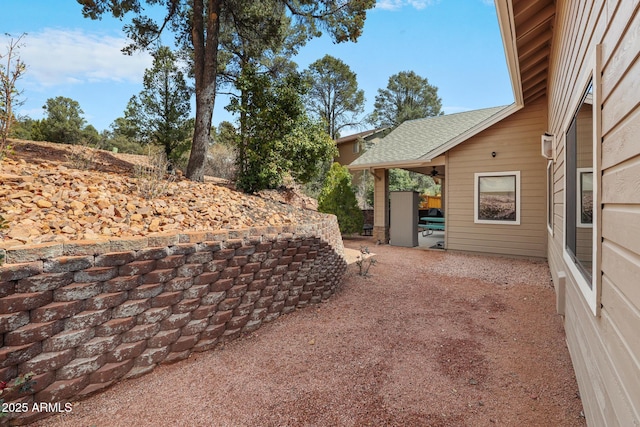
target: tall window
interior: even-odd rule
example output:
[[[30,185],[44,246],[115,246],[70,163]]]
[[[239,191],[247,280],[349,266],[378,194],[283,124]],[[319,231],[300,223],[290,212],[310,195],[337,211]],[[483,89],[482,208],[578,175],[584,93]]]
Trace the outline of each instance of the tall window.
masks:
[[[520,225],[520,171],[507,172],[475,173],[474,216],[475,223],[497,224],[505,224]]]
[[[593,86],[591,81],[585,92],[579,107],[572,120],[566,133],[566,241],[565,248],[571,259],[592,289],[593,240],[593,146],[594,123],[593,116]]]

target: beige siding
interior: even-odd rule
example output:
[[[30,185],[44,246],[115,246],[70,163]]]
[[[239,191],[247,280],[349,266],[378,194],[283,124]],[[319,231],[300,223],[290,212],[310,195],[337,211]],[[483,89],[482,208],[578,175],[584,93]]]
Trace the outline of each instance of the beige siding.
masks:
[[[358,140],[354,141],[343,143],[338,145],[338,152],[339,152],[338,156],[334,160],[342,165],[348,165],[356,159],[362,154],[360,150],[356,153],[353,152],[354,144],[359,144]]]
[[[546,257],[546,161],[540,154],[540,138],[546,129],[546,104],[541,100],[505,119],[449,151],[446,174],[447,212],[447,249],[510,255],[538,257]],[[504,171],[520,171],[521,196],[520,225],[494,224],[478,224],[474,222],[474,172],[502,172]],[[490,155],[495,151],[495,159]]]
[[[572,357],[588,424],[595,426],[619,425],[624,426],[640,425],[640,343],[638,332],[640,328],[640,199],[640,82],[640,62],[637,55],[640,50],[640,9],[637,1],[597,0],[599,1],[558,2],[550,72],[549,99],[549,130],[556,135],[558,159],[554,167],[554,232],[549,242],[548,259],[555,282],[560,274],[566,274],[565,325],[568,346]],[[563,258],[564,172],[564,132],[578,105],[582,92],[592,73],[597,44],[602,44],[602,97],[596,108],[601,109],[602,139],[601,170],[595,173],[601,176],[602,195],[601,224],[602,229],[601,258],[601,306],[599,317],[594,314]]]

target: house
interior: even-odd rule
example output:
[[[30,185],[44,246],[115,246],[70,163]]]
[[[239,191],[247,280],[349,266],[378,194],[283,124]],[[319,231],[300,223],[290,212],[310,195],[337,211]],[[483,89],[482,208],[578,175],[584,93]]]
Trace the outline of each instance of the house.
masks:
[[[369,170],[375,177],[374,234],[380,241],[388,241],[388,168],[402,168],[425,172],[434,167],[444,176],[445,248],[452,250],[547,257],[557,298],[557,311],[563,315],[568,348],[572,359],[588,426],[640,425],[640,280],[640,85],[640,3],[632,1],[602,0],[495,0],[515,101],[513,105],[499,109],[471,112],[478,120],[465,128],[444,120],[459,135],[441,138],[424,130],[425,124],[418,121],[396,129],[370,152],[350,164],[352,170]],[[389,142],[405,133],[406,146],[392,147]],[[410,125],[421,129],[421,136],[409,136]]]
[[[461,250],[496,254],[546,257],[545,187],[545,162],[539,153],[540,136],[545,130],[546,111],[540,100],[524,110],[515,105],[490,108],[408,121],[402,124],[348,167],[352,170],[370,169],[374,177],[374,239],[385,242],[389,240],[389,210],[380,208],[388,205],[387,169],[400,168],[438,177],[441,185],[446,227],[444,247],[451,250]],[[479,203],[473,203],[475,194],[482,198],[484,194],[473,191],[476,185],[483,187],[498,183],[510,184],[512,218],[487,218],[483,210],[473,210]]]
[[[338,149],[338,154],[333,160],[344,166],[348,165],[380,141],[383,136],[388,132],[387,128],[381,128],[361,132],[343,137],[339,138],[335,142]],[[365,222],[369,228],[372,221],[368,220],[372,213],[370,206],[367,201],[367,186],[370,185],[370,178],[366,171],[355,171],[351,171],[352,179],[352,185],[356,190],[356,196],[358,200],[358,204],[362,208],[365,215]]]
[[[366,149],[379,141],[387,130],[386,129],[381,129],[369,130],[343,137],[336,139],[335,143],[338,149],[338,156],[333,160],[344,166],[348,165],[360,156]]]

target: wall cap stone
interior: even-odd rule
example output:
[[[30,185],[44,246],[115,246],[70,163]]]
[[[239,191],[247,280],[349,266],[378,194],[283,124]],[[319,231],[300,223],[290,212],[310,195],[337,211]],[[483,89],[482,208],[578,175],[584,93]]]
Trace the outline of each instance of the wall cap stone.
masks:
[[[279,241],[293,239],[303,239],[315,236],[327,241],[338,254],[344,257],[344,249],[341,238],[327,239],[325,232],[333,227],[326,227],[332,223],[337,228],[337,219],[334,215],[326,214],[324,218],[319,220],[300,224],[295,223],[272,226],[262,226],[234,229],[171,231],[152,233],[146,236],[137,236],[122,238],[98,238],[94,240],[65,240],[58,242],[24,245],[14,245],[0,249],[5,255],[4,263],[0,268],[0,272],[5,271],[8,266],[36,262],[43,260],[65,256],[96,256],[117,252],[138,251],[155,247],[167,247],[179,253],[183,251],[176,250],[178,246],[194,244],[194,252],[201,245],[205,245],[212,250],[216,250],[216,246],[211,243],[220,242],[220,248],[224,249],[227,242],[241,240],[247,243],[252,243],[266,241]]]

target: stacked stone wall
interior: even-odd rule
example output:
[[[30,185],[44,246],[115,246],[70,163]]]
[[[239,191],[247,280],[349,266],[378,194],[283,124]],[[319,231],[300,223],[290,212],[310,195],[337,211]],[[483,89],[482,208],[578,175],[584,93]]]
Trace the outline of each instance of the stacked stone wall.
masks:
[[[0,332],[3,336],[0,351],[0,381],[9,381],[20,374],[34,373],[35,387],[29,392],[2,395],[6,402],[33,404],[63,402],[79,399],[105,389],[121,379],[137,377],[152,371],[159,364],[186,359],[192,352],[205,351],[252,331],[284,314],[328,298],[334,293],[346,268],[341,238],[335,217],[327,216],[325,220],[310,224],[279,227],[262,227],[240,230],[167,234],[129,239],[54,243],[4,249],[6,261],[0,269]],[[13,423],[30,422],[44,414],[30,413],[13,415]]]

